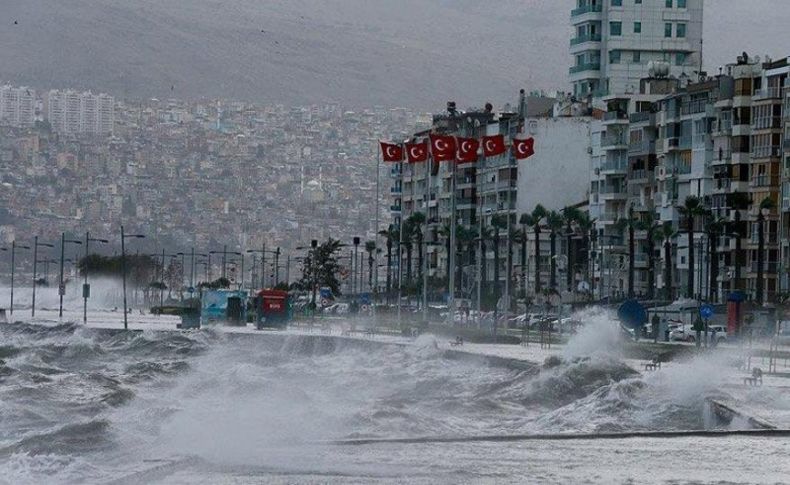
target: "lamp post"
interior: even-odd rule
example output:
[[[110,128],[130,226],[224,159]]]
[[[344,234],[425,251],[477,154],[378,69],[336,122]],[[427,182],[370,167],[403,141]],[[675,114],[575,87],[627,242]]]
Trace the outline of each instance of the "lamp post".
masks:
[[[354,249],[351,267],[352,271],[352,294],[356,295],[359,291],[359,278],[357,274],[359,264],[357,259],[358,257],[358,249],[360,242],[360,237],[353,237],[353,241]]]
[[[260,265],[261,263],[261,272],[260,281],[261,289],[264,289],[266,286],[266,254],[275,254],[275,264],[277,264],[280,252],[279,246],[276,251],[272,250],[266,250],[265,242],[260,249],[250,249],[246,251],[248,254],[261,253]],[[279,281],[274,281],[275,286]]]
[[[17,245],[15,241],[12,241],[10,250],[7,248],[0,248],[3,251],[7,251],[11,253],[11,281],[10,306],[9,310],[11,315],[13,315],[14,305],[14,293],[15,271],[15,255],[16,249],[25,249],[27,250],[32,249],[28,246],[22,245]]]
[[[764,259],[765,245],[764,224],[766,216],[770,213],[769,209],[764,207],[760,207],[757,218],[758,228],[758,241],[757,264],[756,298],[756,302],[759,306],[763,304],[764,296]]]
[[[54,248],[54,245],[46,243],[42,243],[38,241],[38,236],[35,236],[34,239],[33,252],[34,250],[33,259],[33,289],[32,296],[31,317],[35,317],[36,288],[37,267],[38,249],[40,247],[45,247]]]
[[[106,239],[94,238],[90,237],[90,232],[86,232],[84,248],[85,250],[85,257],[84,262],[85,266],[83,269],[84,274],[83,293],[83,323],[87,325],[87,304],[90,293],[90,287],[88,281],[87,259],[89,256],[89,248],[90,242],[96,242],[106,244],[110,242]]]
[[[62,232],[61,238],[60,253],[59,280],[59,286],[58,290],[59,296],[59,318],[62,318],[63,314],[63,298],[65,294],[64,275],[64,269],[65,245],[68,243],[78,245],[82,245],[82,242],[78,240],[66,239],[65,232]]]
[[[125,241],[128,238],[136,238],[141,239],[145,237],[143,234],[130,234],[132,235],[125,234],[124,226],[121,224],[121,248],[122,250],[121,261],[123,297],[124,323],[124,329],[128,330],[127,300],[126,289],[126,264]]]

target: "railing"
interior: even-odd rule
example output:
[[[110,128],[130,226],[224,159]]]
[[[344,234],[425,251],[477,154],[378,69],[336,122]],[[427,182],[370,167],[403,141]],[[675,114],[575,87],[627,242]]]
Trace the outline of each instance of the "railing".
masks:
[[[649,176],[654,172],[646,170],[642,169],[643,170],[635,170],[631,171],[629,178],[633,180],[644,180],[649,178]]]
[[[604,121],[619,120],[628,120],[629,118],[627,113],[620,111],[609,111],[604,114]]]
[[[629,119],[630,123],[637,123],[646,121],[650,121],[654,117],[654,113],[646,112],[639,112],[630,114]]]
[[[724,178],[720,179],[716,179],[716,189],[719,190],[730,190],[732,185],[732,180],[728,178]]]
[[[692,137],[690,136],[684,136],[679,139],[679,148],[683,149],[687,149],[691,148],[692,142]]]
[[[782,118],[778,116],[771,116],[769,117],[755,117],[752,121],[752,129],[782,129]]]
[[[681,107],[681,115],[685,115],[701,113],[705,112],[707,106],[710,101],[706,99],[701,100],[696,100],[689,103]]]
[[[612,146],[627,145],[623,136],[609,136],[602,139],[602,147]]]
[[[587,4],[589,5],[584,5],[572,10],[571,17],[574,17],[582,15],[593,12],[594,13],[598,13],[602,12],[602,5],[598,4],[599,5],[595,5]]]
[[[773,86],[771,87],[763,88],[755,91],[753,96],[757,99],[782,98],[782,86]]]
[[[600,42],[602,38],[600,34],[586,34],[577,37],[570,40],[570,45],[573,46],[583,43],[588,42]]]
[[[579,64],[570,68],[569,71],[570,74],[573,74],[586,71],[600,71],[601,66],[599,62],[589,62],[587,63]]]
[[[391,187],[390,192],[392,194],[401,194],[402,192],[402,188],[400,187]]]
[[[632,143],[629,146],[629,152],[634,153],[650,153],[655,151],[655,147],[656,145],[654,141],[642,141],[638,142]]]
[[[393,212],[401,212],[401,207],[398,205],[391,205],[390,207],[390,211]]]
[[[601,166],[600,170],[602,171],[623,171],[623,172],[627,170],[627,161],[623,160],[624,161],[610,161],[604,162]]]
[[[752,158],[760,158],[781,157],[781,147],[777,146],[762,146],[760,147],[753,147],[751,152]]]

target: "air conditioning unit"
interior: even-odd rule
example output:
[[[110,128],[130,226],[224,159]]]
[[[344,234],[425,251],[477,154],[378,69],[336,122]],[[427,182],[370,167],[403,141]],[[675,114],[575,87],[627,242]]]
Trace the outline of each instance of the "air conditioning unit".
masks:
[[[587,147],[587,153],[591,155],[593,152],[593,151],[592,147]]]

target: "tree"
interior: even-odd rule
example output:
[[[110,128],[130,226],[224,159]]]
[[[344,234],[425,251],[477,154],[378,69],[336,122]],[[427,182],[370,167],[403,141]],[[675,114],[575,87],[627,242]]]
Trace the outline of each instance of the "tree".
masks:
[[[402,224],[401,233],[402,243],[406,250],[406,279],[407,283],[411,283],[412,277],[412,263],[413,249],[414,227],[413,223],[407,218]]]
[[[341,294],[340,289],[340,283],[337,278],[339,270],[339,265],[337,261],[337,254],[341,249],[340,241],[331,238],[314,249],[311,249],[303,264],[303,273],[302,278],[299,282],[299,287],[305,290],[314,290],[324,287],[329,288],[333,294],[337,295]]]
[[[764,296],[765,244],[764,224],[765,220],[765,216],[763,212],[769,212],[774,210],[776,206],[774,202],[770,197],[766,197],[760,202],[757,220],[758,226],[758,241],[757,264],[756,299],[757,304],[762,304],[764,301]]]
[[[741,211],[747,210],[751,203],[750,196],[744,192],[735,192],[727,196],[728,204],[734,211],[734,219],[731,223],[731,232],[735,234],[734,276],[733,286],[733,290],[737,291],[741,289],[741,269],[743,261],[741,248],[742,244],[742,239],[745,235],[745,227],[741,220]]]
[[[530,226],[531,218],[531,214],[520,214],[519,223],[522,227],[519,235],[520,249],[521,279],[522,278],[522,296],[526,302],[527,296],[527,257],[528,235],[528,226]]]
[[[634,216],[634,212],[633,207],[629,207],[627,218],[621,218],[616,221],[616,228],[621,232],[628,231],[628,254],[629,258],[628,275],[628,291],[627,289],[628,298],[634,298],[634,284],[635,262],[635,229],[639,222]]]
[[[532,227],[535,235],[534,251],[535,263],[535,285],[534,290],[536,295],[541,292],[541,283],[540,246],[541,225],[548,214],[548,212],[542,205],[538,204],[528,216],[526,219],[526,225]]]
[[[593,290],[594,278],[591,274],[591,270],[590,266],[592,249],[591,245],[595,239],[596,235],[595,228],[596,220],[590,218],[588,213],[584,212],[581,212],[576,222],[577,226],[582,238],[581,247],[584,251],[580,254],[586,255],[583,261],[586,275],[585,279],[591,283],[591,290]]]
[[[660,228],[660,224],[654,212],[650,211],[638,222],[636,226],[639,231],[646,231],[647,258],[648,266],[647,271],[648,275],[647,282],[647,299],[651,300],[655,298],[655,244],[657,237],[657,232]]]
[[[550,277],[550,289],[556,291],[557,283],[557,262],[556,239],[559,232],[563,229],[564,221],[562,215],[555,211],[551,211],[546,218],[547,226],[550,231],[550,266],[551,270]]]
[[[573,226],[577,224],[582,217],[582,212],[578,208],[569,206],[564,208],[561,212],[565,222],[566,236],[566,256],[568,261],[566,275],[566,284],[568,291],[573,291],[573,276],[574,278],[576,268],[575,253],[573,242],[574,231],[573,230]]]
[[[370,290],[373,291],[374,288],[373,283],[374,263],[375,263],[374,253],[376,252],[376,242],[371,240],[365,242],[365,250],[368,254],[368,282]]]
[[[386,285],[387,293],[391,292],[392,284],[392,258],[393,246],[397,244],[399,240],[399,232],[398,227],[393,224],[391,224],[387,230],[380,231],[379,234],[386,238],[387,258],[387,266]]]
[[[726,221],[722,218],[717,217],[713,212],[707,210],[705,220],[705,230],[707,234],[710,258],[708,271],[709,277],[709,293],[708,298],[710,302],[715,303],[718,301],[718,275],[719,265],[717,249],[718,238],[725,231],[726,225]]]
[[[410,236],[414,239],[417,245],[418,255],[418,266],[417,271],[419,280],[422,281],[422,276],[425,253],[425,248],[423,244],[424,239],[423,226],[426,221],[426,216],[421,212],[415,212],[407,219],[409,229],[410,227],[411,232]]]
[[[676,233],[671,222],[665,222],[661,227],[659,233],[660,238],[663,242],[664,248],[664,286],[665,298],[668,302],[673,300],[673,294],[672,287],[673,283],[672,276],[672,239],[675,237]]]
[[[507,225],[507,216],[503,214],[494,214],[491,219],[491,225],[493,237],[494,261],[494,281],[493,288],[495,301],[498,301],[501,292],[500,277],[500,230],[506,229]]]
[[[684,204],[677,209],[684,218],[688,239],[689,268],[687,278],[687,285],[686,298],[694,298],[694,273],[695,269],[694,240],[695,229],[694,225],[697,217],[704,215],[705,209],[700,198],[694,196],[690,196],[685,199]]]

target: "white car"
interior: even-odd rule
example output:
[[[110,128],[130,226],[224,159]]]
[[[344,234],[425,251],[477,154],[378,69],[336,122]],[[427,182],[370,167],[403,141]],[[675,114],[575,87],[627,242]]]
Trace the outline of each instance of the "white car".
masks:
[[[683,325],[670,331],[670,341],[683,341],[692,343],[696,342],[697,334],[692,325]],[[718,324],[708,326],[708,338],[709,342],[713,343],[714,335],[717,344],[726,341],[727,337],[727,330],[726,326]],[[705,338],[705,332],[700,332],[703,339]]]

